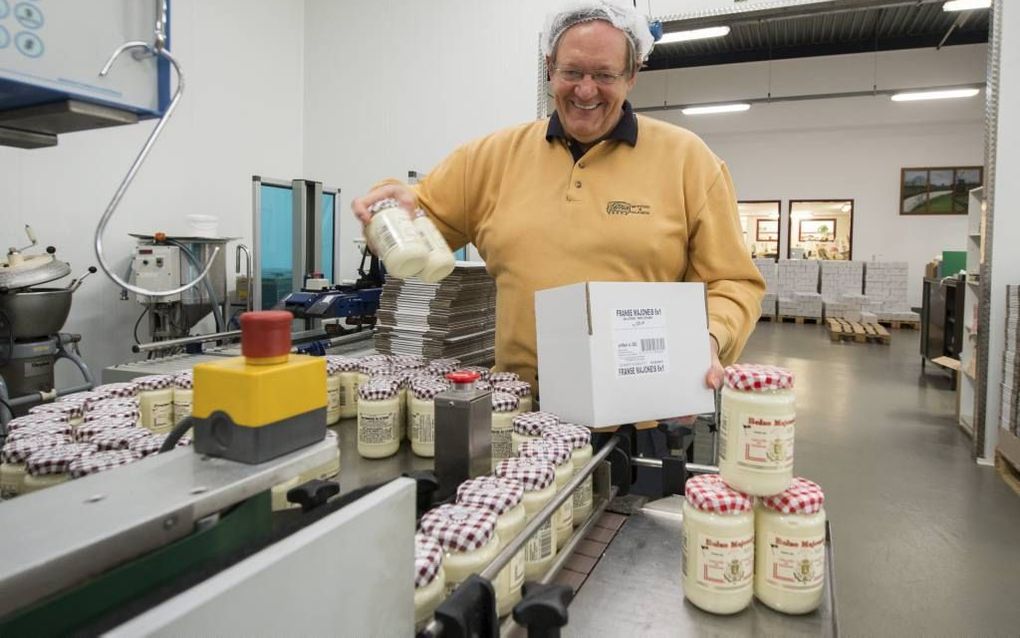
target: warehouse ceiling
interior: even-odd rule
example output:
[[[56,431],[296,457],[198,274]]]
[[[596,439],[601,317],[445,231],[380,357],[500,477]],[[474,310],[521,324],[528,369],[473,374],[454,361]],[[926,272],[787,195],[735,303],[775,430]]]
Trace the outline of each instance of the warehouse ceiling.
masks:
[[[769,60],[970,44],[987,42],[990,20],[988,9],[950,13],[943,10],[941,0],[842,0],[759,10],[749,3],[738,13],[685,17],[671,16],[664,19],[664,31],[669,32],[728,25],[732,31],[724,37],[669,44],[655,45],[645,70],[655,70]]]

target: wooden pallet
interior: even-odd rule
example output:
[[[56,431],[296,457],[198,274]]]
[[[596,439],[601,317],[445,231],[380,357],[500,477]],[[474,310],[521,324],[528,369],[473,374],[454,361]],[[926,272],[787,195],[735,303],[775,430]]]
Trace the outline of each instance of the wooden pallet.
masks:
[[[891,342],[891,336],[884,326],[869,323],[865,324],[836,318],[828,318],[827,323],[830,339],[835,342],[844,341],[850,341],[858,343],[877,343],[888,346]]]
[[[878,323],[883,326],[893,329],[903,329],[920,330],[920,321],[903,321],[881,320]]]
[[[791,316],[777,315],[775,319],[778,323],[815,324],[817,325],[822,323],[822,319],[815,317]]]
[[[764,315],[764,314],[759,317],[759,321],[772,322],[776,321],[777,317],[774,315]]]
[[[1003,455],[1001,451],[997,451],[995,457],[995,467],[1002,480],[1015,492],[1020,496],[1020,470],[1010,462],[1010,460]]]

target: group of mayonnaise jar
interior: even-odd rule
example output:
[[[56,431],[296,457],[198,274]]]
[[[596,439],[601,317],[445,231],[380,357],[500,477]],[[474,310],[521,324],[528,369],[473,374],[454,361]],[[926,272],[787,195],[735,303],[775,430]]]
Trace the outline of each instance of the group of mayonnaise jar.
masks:
[[[702,475],[687,480],[683,512],[682,565],[684,592],[688,600],[701,609],[718,614],[735,614],[750,605],[753,596],[771,609],[790,614],[808,614],[820,605],[824,589],[826,550],[826,519],[823,490],[815,483],[792,475],[795,414],[792,372],[784,369],[757,365],[734,365],[726,369],[720,409],[719,475]]]
[[[432,221],[422,209],[417,209],[412,215],[399,204],[396,199],[386,198],[370,206],[371,219],[365,227],[365,233],[370,245],[383,262],[388,273],[399,278],[417,277],[428,283],[437,283],[450,274],[455,267],[455,259],[447,243]]]

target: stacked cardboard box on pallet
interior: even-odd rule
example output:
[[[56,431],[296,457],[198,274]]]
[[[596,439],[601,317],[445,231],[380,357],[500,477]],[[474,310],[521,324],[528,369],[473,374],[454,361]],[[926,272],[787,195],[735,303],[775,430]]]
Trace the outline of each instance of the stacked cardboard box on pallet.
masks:
[[[877,316],[884,306],[882,301],[872,299],[864,294],[842,294],[834,301],[826,301],[825,308],[825,318],[838,318],[856,322],[871,323],[877,322]]]
[[[1017,384],[1020,379],[1020,372],[1017,368],[1018,359],[1017,354],[1017,338],[1020,325],[1020,286],[1010,285],[1007,287],[1006,306],[1006,339],[1003,357],[1003,374],[1001,386],[1001,403],[1000,426],[1006,430],[1020,436],[1020,419],[1018,419],[1018,399],[1020,395]]]
[[[874,300],[882,302],[882,309],[876,313],[879,321],[920,321],[919,315],[911,311],[908,301],[908,280],[909,270],[907,262],[867,262],[865,268],[865,294]]]
[[[814,260],[786,260],[778,262],[778,316],[822,318],[822,298],[818,292],[819,272],[819,262]]]
[[[863,262],[846,261],[822,261],[820,265],[820,290],[823,301],[824,317],[829,318],[842,318],[850,320],[859,321],[861,308],[854,303],[854,298],[862,296],[864,273],[864,267]]]
[[[761,302],[761,315],[771,317],[775,316],[777,311],[778,291],[778,270],[777,261],[770,259],[757,258],[753,261],[765,280],[766,284],[766,292]]]

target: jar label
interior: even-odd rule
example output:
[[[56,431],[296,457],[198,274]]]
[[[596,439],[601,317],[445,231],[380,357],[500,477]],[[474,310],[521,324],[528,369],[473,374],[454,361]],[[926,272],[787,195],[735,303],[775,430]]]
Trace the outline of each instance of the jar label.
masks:
[[[529,563],[538,562],[547,559],[552,556],[554,550],[553,535],[553,531],[551,520],[547,520],[535,533],[529,540],[525,547],[525,561]]]
[[[422,412],[412,411],[410,415],[411,419],[411,436],[412,440],[424,444],[434,444],[434,416],[426,412]]]
[[[697,545],[691,548],[688,530],[685,525],[682,543],[682,568],[684,576],[688,577],[688,570],[692,570],[695,582],[700,586],[713,591],[725,592],[737,590],[751,586],[754,570],[754,538],[753,533],[745,537],[727,538],[701,533],[696,535]]]
[[[385,445],[393,443],[396,439],[395,427],[396,413],[387,413],[385,414],[373,415],[359,414],[358,421],[358,439],[360,443],[368,445]]]
[[[593,481],[590,475],[573,494],[573,508],[578,509],[585,509],[591,505],[593,498]]]
[[[395,208],[374,216],[368,228],[376,247],[384,258],[392,249],[413,239],[419,239],[421,235],[404,209]]]
[[[567,500],[560,508],[555,515],[557,520],[556,521],[557,528],[571,528],[573,523],[573,507],[572,500]]]
[[[525,550],[518,551],[511,560],[509,569],[510,587],[510,591],[520,590],[525,578]]]
[[[792,470],[794,453],[795,413],[769,417],[764,417],[737,411],[723,410],[721,415],[720,434],[720,461],[725,461],[731,452],[734,456],[733,460],[739,466],[767,472],[786,472]]]
[[[327,392],[327,397],[328,401],[327,406],[327,410],[332,411],[339,409],[341,405],[341,394],[339,386],[335,387],[330,387]]]
[[[616,360],[616,373],[618,377],[625,377],[667,373],[669,369],[666,340],[666,316],[662,307],[649,306],[647,307],[629,307],[613,309],[612,325],[613,329],[613,344]]]
[[[796,538],[770,532],[767,536],[765,580],[770,584],[778,588],[789,591],[801,591],[818,589],[823,585],[825,565],[825,541],[824,536],[805,538]]]
[[[151,408],[152,427],[159,428],[169,427],[173,425],[174,411],[174,405],[171,400],[166,402],[154,403]]]
[[[512,447],[512,427],[498,427],[493,426],[491,430],[491,455],[493,466],[499,461],[513,456]]]
[[[175,424],[183,419],[190,416],[192,411],[192,405],[190,401],[179,401],[175,398],[173,405],[173,416]]]

